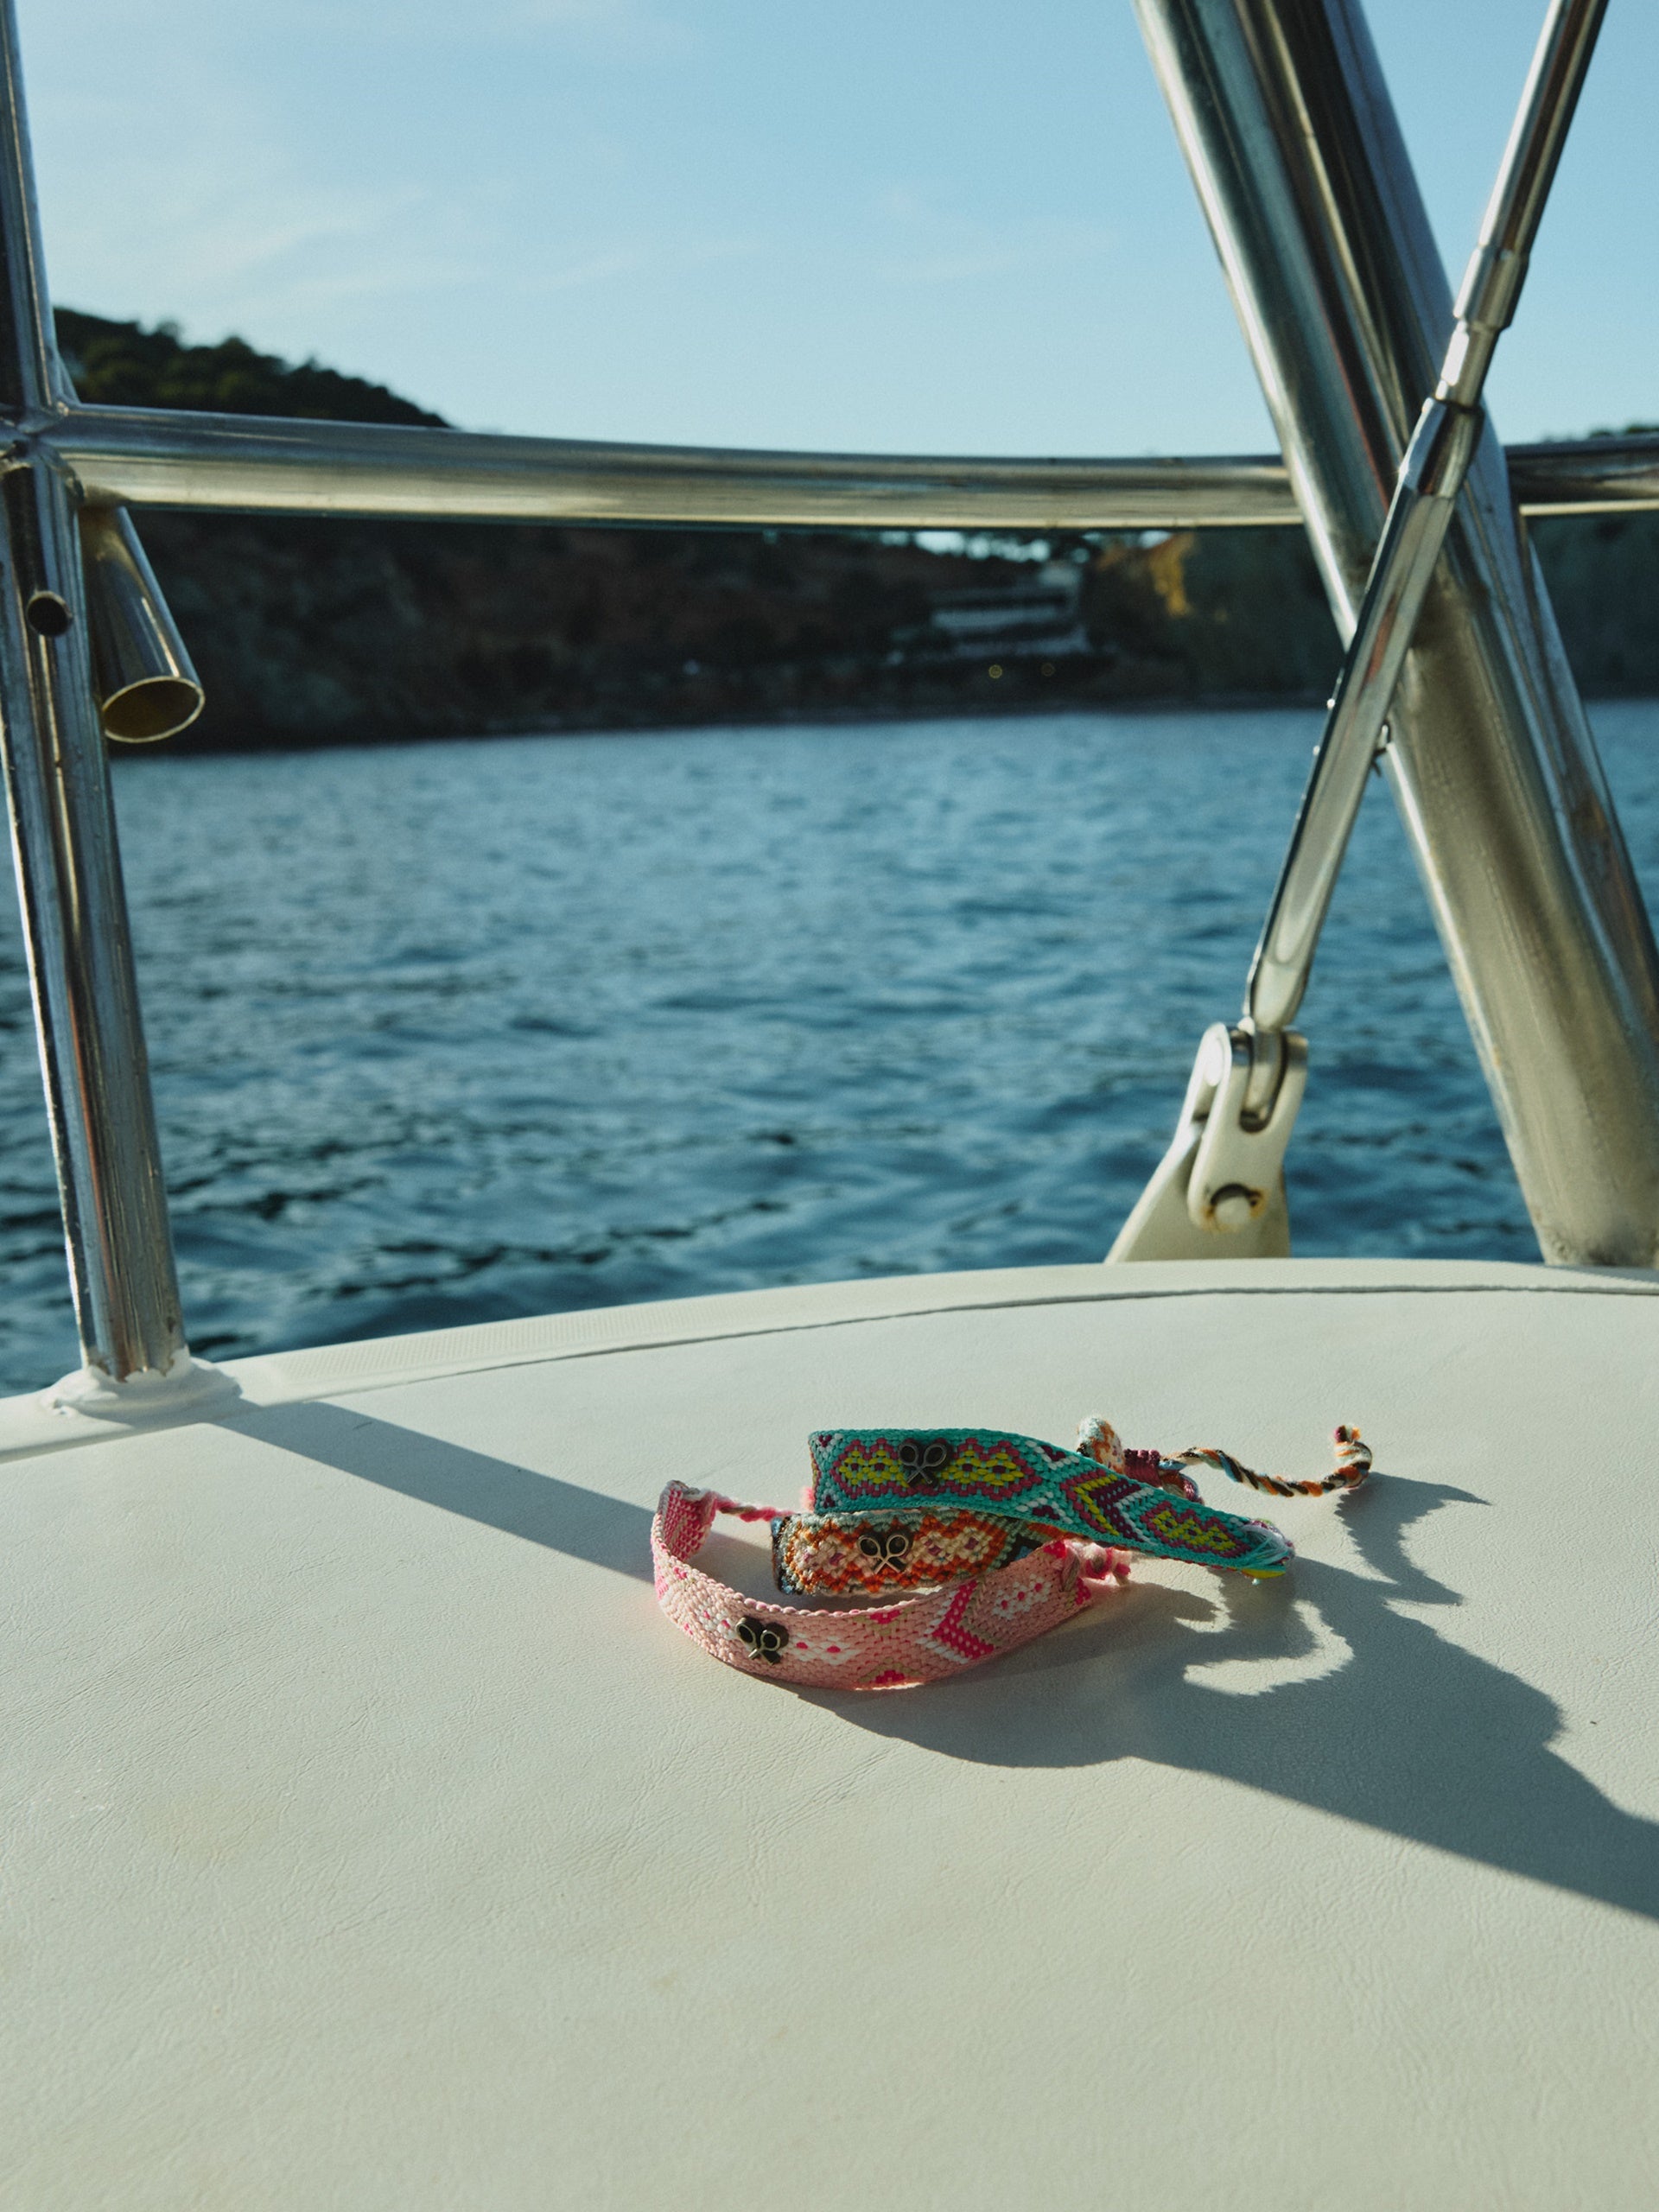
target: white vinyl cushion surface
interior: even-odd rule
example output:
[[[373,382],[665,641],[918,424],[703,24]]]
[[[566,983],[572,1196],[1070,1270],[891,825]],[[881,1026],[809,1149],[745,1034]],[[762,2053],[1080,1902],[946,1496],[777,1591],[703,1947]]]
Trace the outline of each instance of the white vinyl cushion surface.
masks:
[[[1659,2187],[1659,1284],[1520,1268],[1274,1262],[1224,1267],[1068,1268],[760,1294],[232,1366],[247,1397],[220,1420],[26,1454],[0,1467],[5,1838],[0,1951],[0,2202],[34,2212],[346,2212],[679,2207],[748,2212],[1073,2208],[1643,2208]],[[1332,1423],[1357,1421],[1377,1450],[1376,1480],[1344,1503],[1263,1501],[1205,1478],[1211,1501],[1279,1520],[1301,1551],[1282,1585],[1154,1563],[1080,1622],[956,1683],[887,1696],[795,1693],[715,1665],[663,1621],[649,1586],[649,1510],[670,1475],[767,1503],[798,1499],[816,1426],[1000,1424],[1066,1442],[1090,1410],[1142,1446],[1215,1443],[1280,1472],[1324,1473]],[[718,1538],[706,1563],[769,1589],[760,1535]]]

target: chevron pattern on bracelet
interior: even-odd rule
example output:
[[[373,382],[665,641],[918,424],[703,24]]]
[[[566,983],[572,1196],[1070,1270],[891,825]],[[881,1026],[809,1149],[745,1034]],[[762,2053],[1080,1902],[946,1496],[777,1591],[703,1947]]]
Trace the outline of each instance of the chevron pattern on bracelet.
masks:
[[[1054,1540],[1054,1529],[974,1507],[940,1503],[869,1513],[797,1514],[777,1519],[772,1525],[773,1576],[779,1591],[793,1594],[880,1596],[896,1589],[930,1587],[999,1569]]]
[[[1294,1551],[1288,1539],[1268,1523],[1233,1515],[1138,1481],[1092,1459],[1031,1437],[995,1430],[888,1430],[815,1432],[810,1441],[815,1474],[810,1503],[814,1513],[864,1512],[936,1499],[969,1505],[1083,1538],[1155,1555],[1262,1575],[1281,1573]]]

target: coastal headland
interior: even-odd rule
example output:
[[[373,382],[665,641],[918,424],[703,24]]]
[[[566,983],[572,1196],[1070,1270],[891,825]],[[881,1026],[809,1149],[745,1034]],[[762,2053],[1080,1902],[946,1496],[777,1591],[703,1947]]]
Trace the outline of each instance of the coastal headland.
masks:
[[[375,522],[147,512],[143,540],[207,686],[208,708],[177,749],[232,750],[488,734],[980,712],[1117,703],[1318,701],[1327,690],[1339,652],[1325,598],[1300,530],[959,537],[952,535]],[[60,308],[59,340],[82,397],[104,403],[431,425],[442,421],[385,387],[309,363],[291,365],[237,340],[188,346],[169,325],[150,329]],[[1659,694],[1659,516],[1638,514],[1535,523],[1532,531],[1580,684],[1594,696]]]

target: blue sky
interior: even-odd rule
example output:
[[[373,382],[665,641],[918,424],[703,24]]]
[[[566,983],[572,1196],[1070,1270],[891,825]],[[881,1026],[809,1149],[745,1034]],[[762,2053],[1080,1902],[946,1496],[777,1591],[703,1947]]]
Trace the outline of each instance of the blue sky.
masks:
[[[57,299],[117,317],[174,318],[199,340],[237,331],[265,348],[374,376],[465,425],[581,436],[855,449],[1075,454],[1262,450],[1272,435],[1126,0],[19,0],[49,269]],[[1493,412],[1512,440],[1659,416],[1659,178],[1652,156],[1659,91],[1659,11],[1649,0],[1614,0],[1522,306],[1491,382]],[[1534,0],[1372,0],[1370,16],[1450,270],[1465,259],[1543,13]]]

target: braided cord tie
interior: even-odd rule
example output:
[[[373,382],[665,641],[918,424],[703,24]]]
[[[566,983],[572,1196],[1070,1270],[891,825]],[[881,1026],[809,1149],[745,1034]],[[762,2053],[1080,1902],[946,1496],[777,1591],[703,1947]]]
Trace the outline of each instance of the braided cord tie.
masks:
[[[1173,1471],[1198,1464],[1212,1467],[1239,1484],[1278,1497],[1318,1497],[1358,1487],[1370,1473],[1373,1458],[1371,1448],[1363,1441],[1358,1427],[1343,1425],[1334,1431],[1338,1464],[1332,1472],[1320,1480],[1295,1480],[1259,1472],[1246,1466],[1217,1446],[1190,1447],[1163,1464]]]

